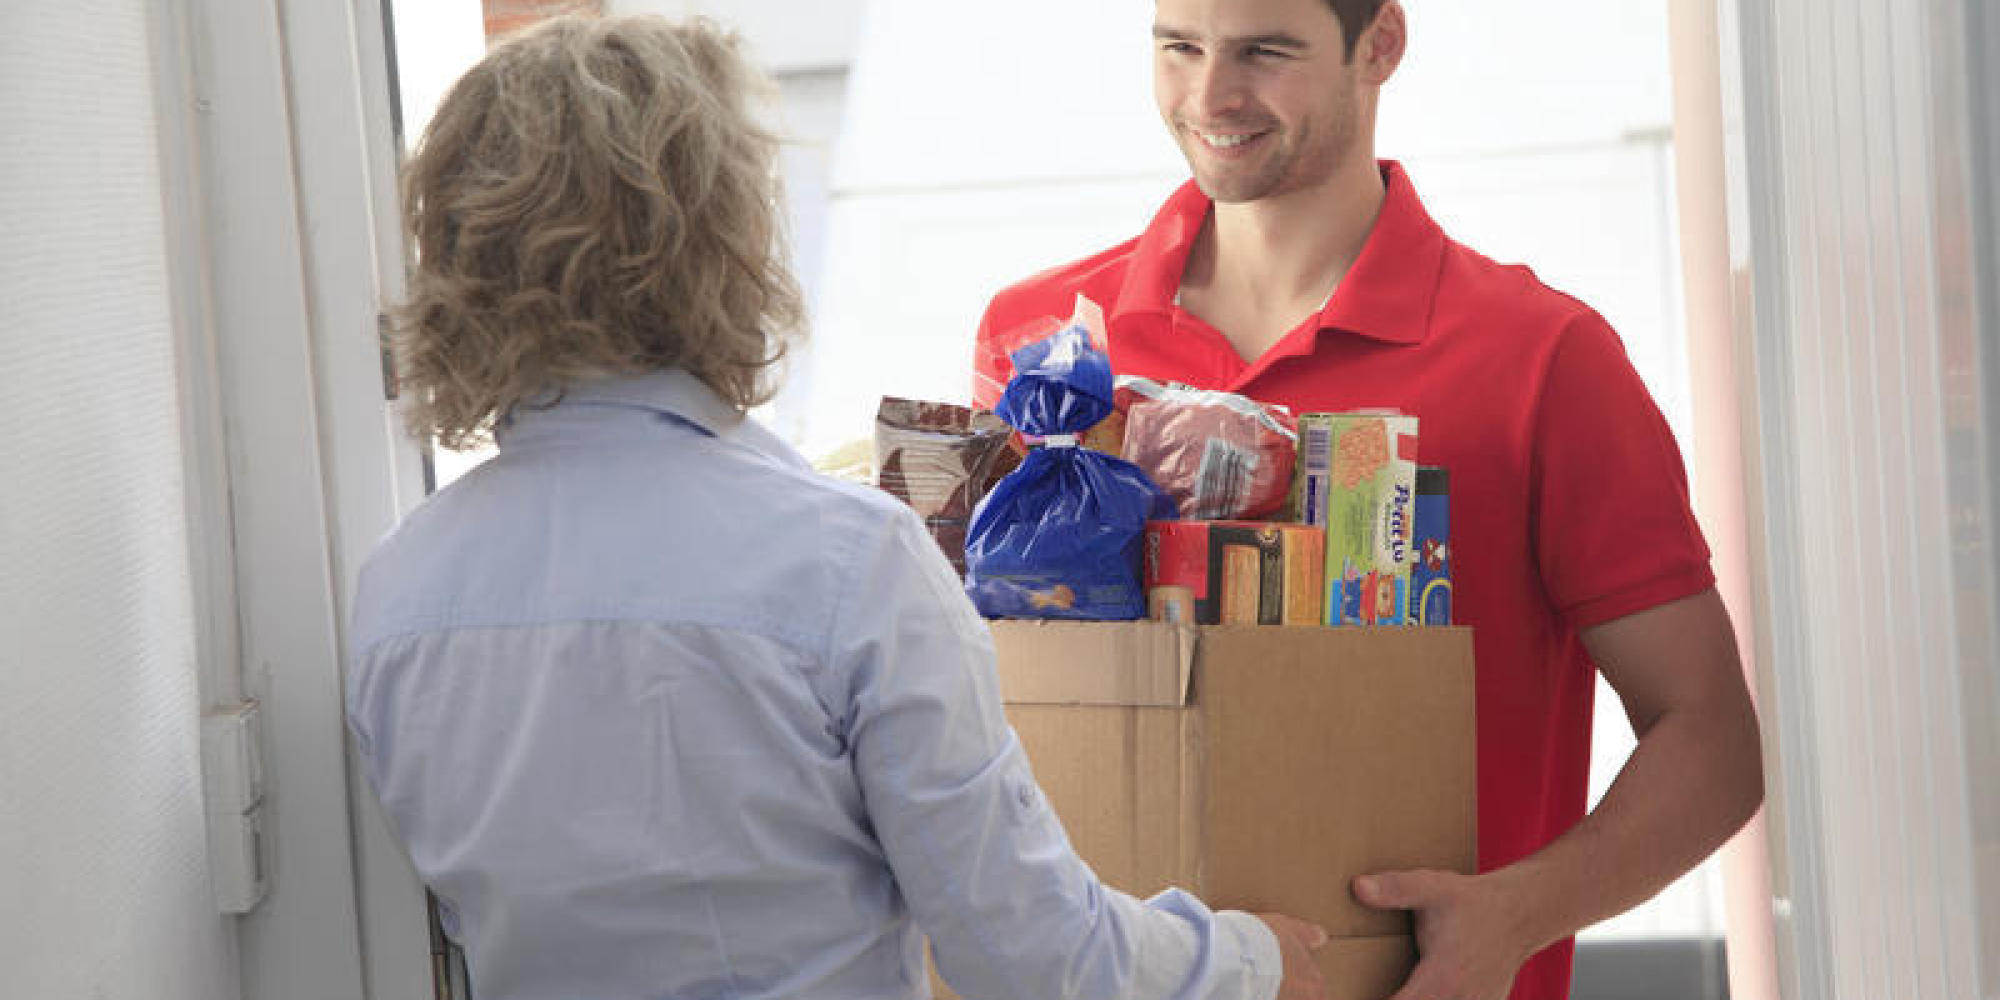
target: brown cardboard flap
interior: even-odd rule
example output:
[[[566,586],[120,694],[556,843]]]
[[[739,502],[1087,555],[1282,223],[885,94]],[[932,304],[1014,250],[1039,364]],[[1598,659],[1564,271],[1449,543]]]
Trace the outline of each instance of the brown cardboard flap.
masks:
[[[1186,704],[1197,638],[1192,627],[1147,620],[1116,622],[1001,620],[989,621],[995,640],[998,672],[1003,699],[1010,704],[1085,705],[1177,707]]]

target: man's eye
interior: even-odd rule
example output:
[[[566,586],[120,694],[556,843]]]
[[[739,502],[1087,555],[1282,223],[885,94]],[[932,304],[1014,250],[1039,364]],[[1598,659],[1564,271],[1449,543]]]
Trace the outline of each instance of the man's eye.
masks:
[[[1175,41],[1162,43],[1162,51],[1177,54],[1194,54],[1199,50],[1191,43]]]
[[[1251,57],[1260,59],[1279,58],[1289,58],[1289,53],[1280,50],[1262,46],[1256,46],[1249,49],[1248,53]]]

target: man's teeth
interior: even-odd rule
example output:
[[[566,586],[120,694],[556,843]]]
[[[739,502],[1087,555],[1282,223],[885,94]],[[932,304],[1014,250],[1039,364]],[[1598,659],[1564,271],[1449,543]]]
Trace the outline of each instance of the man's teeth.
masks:
[[[1232,148],[1243,144],[1256,137],[1256,134],[1234,134],[1230,135],[1207,133],[1199,133],[1204,141],[1210,145],[1219,148]]]

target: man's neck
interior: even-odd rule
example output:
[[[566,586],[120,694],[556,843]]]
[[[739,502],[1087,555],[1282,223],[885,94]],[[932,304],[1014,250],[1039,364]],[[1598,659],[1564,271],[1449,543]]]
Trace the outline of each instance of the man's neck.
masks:
[[[1207,287],[1212,294],[1271,303],[1323,303],[1358,257],[1379,214],[1385,195],[1384,181],[1374,160],[1366,159],[1315,187],[1260,201],[1236,204],[1217,204],[1197,243],[1197,253],[1205,258]]]
[[[1319,186],[1252,203],[1216,204],[1198,236],[1183,275],[1180,304],[1218,329],[1246,361],[1259,358],[1305,318],[1320,309],[1357,259],[1380,212],[1385,196],[1384,182],[1375,161],[1370,157]]]

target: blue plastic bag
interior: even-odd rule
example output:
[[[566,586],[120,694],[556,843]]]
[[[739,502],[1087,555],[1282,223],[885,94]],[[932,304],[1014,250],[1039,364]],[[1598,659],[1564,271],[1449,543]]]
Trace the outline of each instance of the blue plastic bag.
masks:
[[[1093,346],[1084,324],[1075,321],[1047,339],[1024,347],[1012,355],[1015,372],[994,412],[1024,434],[1045,440],[995,486],[974,512],[966,540],[966,589],[978,610],[988,618],[1140,619],[1147,612],[1139,564],[1146,521],[1178,517],[1173,500],[1132,463],[1077,445],[1076,437],[1112,412],[1114,381],[1107,357]]]

